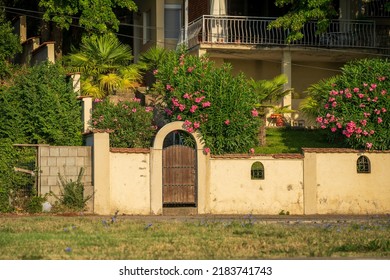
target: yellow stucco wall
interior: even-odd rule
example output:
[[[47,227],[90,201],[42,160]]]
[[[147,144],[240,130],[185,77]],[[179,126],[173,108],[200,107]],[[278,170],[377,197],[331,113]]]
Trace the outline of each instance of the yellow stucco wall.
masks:
[[[259,157],[255,156],[249,159],[210,159],[209,166],[210,202],[209,209],[211,214],[266,214],[275,215],[279,214],[282,210],[291,214],[303,214],[303,161],[299,159],[293,160],[279,160],[268,157]],[[265,180],[252,180],[250,174],[252,163],[259,161],[264,165],[265,175]]]
[[[390,214],[390,152],[362,152],[345,149],[304,149],[304,158],[297,155],[235,155],[215,156],[203,155],[202,146],[197,135],[198,176],[198,214],[260,214],[277,215],[282,211],[295,215],[306,214]],[[87,145],[93,146],[93,181],[95,193],[94,202],[94,210],[96,214],[111,214],[118,210],[120,213],[138,215],[162,215],[162,141],[170,131],[181,129],[182,122],[175,122],[166,126],[158,133],[154,148],[141,152],[110,152],[108,137],[108,133],[94,133],[87,140]],[[371,173],[365,174],[357,173],[356,162],[361,155],[368,156],[371,166]],[[251,180],[251,165],[258,161],[263,164],[265,172],[264,180]]]
[[[111,198],[111,212],[113,213],[118,209],[120,213],[133,214],[150,214],[150,181],[149,154],[139,153],[114,153],[110,152],[110,162],[111,168],[110,172]]]
[[[361,214],[390,213],[390,178],[389,174],[390,166],[390,153],[365,153],[364,155],[368,157],[371,163],[371,173],[367,174],[356,172],[356,162],[361,153],[318,153],[316,156],[316,183],[317,195],[316,200],[318,214]]]

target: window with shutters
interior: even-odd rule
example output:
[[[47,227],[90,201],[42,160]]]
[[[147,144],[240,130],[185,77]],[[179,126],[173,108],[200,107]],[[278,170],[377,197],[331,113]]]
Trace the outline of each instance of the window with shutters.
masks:
[[[365,156],[360,156],[357,160],[357,173],[371,173],[371,171],[370,160]]]
[[[264,179],[264,167],[262,163],[260,162],[256,162],[252,164],[251,171],[251,179],[254,180],[260,180]]]

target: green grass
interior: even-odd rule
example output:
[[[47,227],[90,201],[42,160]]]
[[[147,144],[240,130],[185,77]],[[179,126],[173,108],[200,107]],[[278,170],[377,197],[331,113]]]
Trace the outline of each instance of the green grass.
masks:
[[[255,149],[256,153],[274,154],[279,153],[301,153],[303,148],[335,148],[344,147],[343,143],[337,142],[339,143],[334,142],[332,143],[328,141],[325,131],[318,129],[302,129],[280,128],[267,128],[266,133],[266,146],[262,147],[258,147]]]
[[[221,259],[268,259],[291,258],[390,258],[390,224],[388,220],[382,219],[348,223],[309,223],[263,222],[245,219],[219,221],[209,218],[177,221],[173,220],[155,220],[129,219],[121,216],[113,223],[107,218],[107,223],[100,217],[87,217],[31,216],[33,217],[1,217],[0,222],[0,259],[87,259],[97,260],[138,259],[202,259],[206,260]]]

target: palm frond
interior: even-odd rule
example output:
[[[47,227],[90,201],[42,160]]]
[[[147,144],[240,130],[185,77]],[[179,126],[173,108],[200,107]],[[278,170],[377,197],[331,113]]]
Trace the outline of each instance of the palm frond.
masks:
[[[300,103],[299,110],[305,115],[309,117],[317,117],[318,115],[318,111],[319,105],[317,101],[310,96],[308,96]]]
[[[158,66],[163,60],[167,53],[166,49],[165,49],[161,47],[157,46],[149,49],[141,55],[139,60],[139,64],[142,68],[142,69],[147,71],[156,69]]]
[[[134,87],[141,78],[139,72],[135,66],[130,66],[133,58],[130,46],[121,43],[115,35],[108,33],[100,36],[95,35],[83,38],[82,44],[80,46],[80,50],[65,57],[64,63],[69,70],[73,72],[81,72],[82,76],[91,79],[91,85],[85,82],[83,91],[96,97],[103,96],[115,93],[118,89]]]
[[[280,100],[280,99],[293,91],[293,89],[284,90],[283,87],[287,82],[287,77],[284,75],[280,75],[271,80],[256,80],[252,79],[248,81],[250,85],[257,94],[257,101],[259,104],[270,103]]]
[[[115,94],[116,91],[121,88],[122,82],[122,78],[116,74],[110,73],[105,75],[100,75],[98,79],[99,83],[100,90],[107,92],[109,94]]]
[[[82,95],[91,96],[95,97],[96,98],[103,98],[105,95],[104,91],[101,90],[99,86],[93,83],[89,80],[83,80],[81,84],[81,91]]]

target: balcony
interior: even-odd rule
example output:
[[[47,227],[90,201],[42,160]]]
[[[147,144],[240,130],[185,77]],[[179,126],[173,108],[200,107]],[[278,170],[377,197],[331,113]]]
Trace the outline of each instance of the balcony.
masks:
[[[238,44],[251,45],[280,46],[287,45],[286,39],[288,34],[288,30],[280,29],[268,29],[268,25],[276,18],[249,17],[229,16],[215,16],[205,15],[200,18],[188,24],[188,37],[187,42],[189,49],[200,44]],[[291,46],[303,46],[333,48],[371,48],[376,47],[375,36],[376,38],[375,22],[367,20],[334,20],[330,22],[327,32],[317,35],[315,22],[310,22],[304,26],[302,32],[304,36],[303,40],[296,41],[289,44]],[[184,33],[183,29],[179,43],[185,43]]]

